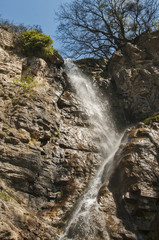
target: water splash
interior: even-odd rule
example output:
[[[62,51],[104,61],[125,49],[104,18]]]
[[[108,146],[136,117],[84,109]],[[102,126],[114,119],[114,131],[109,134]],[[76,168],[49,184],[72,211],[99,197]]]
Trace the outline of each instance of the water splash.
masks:
[[[105,108],[109,108],[109,103],[108,101],[103,104],[102,101],[99,96],[98,92],[94,88],[90,79],[86,77],[74,63],[69,59],[68,59],[66,60],[65,61],[66,71],[69,78],[72,86],[75,88],[76,92],[77,95],[80,100],[85,111],[89,118],[89,121],[93,129],[92,133],[96,138],[98,135],[98,145],[100,145],[100,148],[104,150],[104,155],[107,154],[116,141],[117,133],[115,125],[111,117],[110,118],[110,113],[108,109]]]
[[[89,118],[89,121],[92,127],[92,137],[95,141],[98,135],[98,141],[95,143],[99,145],[98,146],[103,159],[103,162],[101,166],[98,170],[94,178],[89,185],[85,194],[79,199],[78,203],[69,220],[65,229],[65,232],[60,236],[59,240],[79,240],[86,239],[84,240],[94,239],[98,227],[94,227],[97,223],[100,224],[100,222],[103,214],[99,212],[98,207],[97,198],[99,190],[104,182],[106,181],[112,171],[113,167],[113,162],[114,156],[120,144],[119,135],[116,130],[115,125],[110,116],[109,108],[109,104],[108,100],[104,105],[99,97],[98,92],[94,88],[91,82],[79,69],[72,61],[68,59],[65,63],[65,66],[68,77],[72,86],[76,91],[76,93],[81,102],[85,111]],[[109,236],[106,230],[106,223],[103,228],[103,239],[109,240]],[[100,218],[100,221],[98,222],[98,218]]]

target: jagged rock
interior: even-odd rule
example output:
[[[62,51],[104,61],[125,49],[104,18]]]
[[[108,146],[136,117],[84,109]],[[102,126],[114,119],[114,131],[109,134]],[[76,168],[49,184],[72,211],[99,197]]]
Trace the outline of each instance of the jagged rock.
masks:
[[[13,52],[14,40],[13,34],[0,29],[1,44],[0,53],[0,165],[0,239],[7,240],[15,239],[19,240],[26,239],[34,240],[38,239],[57,239],[79,198],[83,193],[100,165],[101,159],[98,148],[91,138],[92,132],[88,117],[84,111],[74,89],[72,89],[63,67],[63,59],[58,55],[49,61],[38,58],[27,58]],[[116,167],[109,182],[104,183],[98,194],[98,199],[100,213],[97,215],[92,212],[90,218],[94,219],[90,229],[98,234],[94,239],[90,236],[90,240],[107,239],[115,240],[124,239],[148,239],[157,240],[159,235],[158,228],[159,221],[158,216],[158,200],[159,196],[158,177],[159,122],[157,117],[152,120],[127,130],[124,140],[114,160]],[[154,111],[158,111],[158,47],[154,48],[158,42],[158,33],[149,34],[148,47],[145,43],[145,34],[139,41],[137,45],[128,44],[123,51],[115,52],[109,64],[102,59],[98,60],[88,59],[76,62],[86,74],[90,76],[93,83],[98,89],[103,99],[103,107],[107,97],[112,100],[110,108],[120,124],[119,129],[126,123],[125,113],[129,121],[141,119]],[[20,82],[23,75],[28,75],[35,81],[33,85],[24,87]]]
[[[70,87],[67,81],[66,75],[62,67],[63,61],[59,56],[51,63],[39,58],[28,58],[17,55],[11,55],[2,44],[1,46],[0,67],[0,116],[1,120],[0,129],[0,140],[1,144],[0,149],[0,176],[5,182],[9,186],[15,191],[11,205],[8,197],[4,199],[0,194],[0,198],[7,210],[5,211],[1,210],[1,218],[4,222],[0,229],[1,239],[52,239],[60,230],[64,225],[65,220],[72,209],[77,198],[81,195],[100,162],[101,158],[98,153],[97,148],[91,139],[91,130],[88,129],[88,118],[81,107],[78,99],[75,93]],[[32,77],[36,83],[32,86],[23,86],[20,82],[23,75]],[[14,204],[14,200],[16,195],[23,199],[23,206]],[[2,38],[6,38],[6,30]],[[10,42],[10,50],[13,43]],[[28,214],[28,218],[24,217]],[[6,220],[11,215],[12,217]],[[53,233],[50,233],[50,228]]]
[[[11,32],[4,30],[6,29],[0,28],[0,37],[1,41],[0,42],[0,46],[7,49],[12,49],[14,48],[14,44],[15,34],[9,33]]]
[[[121,102],[119,96],[117,93],[116,86],[114,86],[114,82],[112,80],[112,76],[109,76],[108,68],[109,64],[108,60],[103,58],[97,59],[90,58],[86,58],[84,59],[76,60],[75,63],[81,69],[84,74],[90,78],[93,85],[94,86],[99,90],[98,94],[99,94],[103,101],[103,104],[107,102],[109,98],[109,102],[110,114],[112,114],[112,119],[113,119],[117,120],[116,121],[120,132],[123,127],[125,127],[125,122],[129,119],[126,119],[125,115],[122,100]],[[124,56],[119,52],[121,51],[117,51],[115,56],[119,55],[115,62],[119,62],[119,56]],[[107,108],[108,106],[104,107]],[[113,65],[113,60],[112,63]]]
[[[158,144],[159,134],[158,119],[154,119],[148,124],[140,124],[136,127],[133,127],[127,130],[125,138],[127,139],[126,144],[119,155],[116,156],[116,162],[120,156],[120,162],[110,179],[109,184],[104,185],[101,189],[99,193],[98,199],[101,211],[105,212],[105,217],[109,234],[111,239],[150,239],[154,240],[158,239],[158,213],[159,209],[158,205],[159,197],[159,189],[158,185],[159,177],[158,152],[159,148]]]
[[[50,60],[52,64],[56,65],[58,67],[62,66],[64,63],[64,61],[62,57],[58,52],[59,51],[54,51],[54,52],[53,56],[49,57],[49,61]]]
[[[151,115],[159,110],[159,96],[158,92],[159,62],[159,52],[158,48],[159,36],[159,32],[155,32],[146,35],[144,34],[142,35],[136,45],[129,43],[121,50],[114,53],[109,64],[109,74],[114,81],[118,90],[120,99],[124,108],[125,113],[127,117],[131,122],[136,121],[142,120]]]

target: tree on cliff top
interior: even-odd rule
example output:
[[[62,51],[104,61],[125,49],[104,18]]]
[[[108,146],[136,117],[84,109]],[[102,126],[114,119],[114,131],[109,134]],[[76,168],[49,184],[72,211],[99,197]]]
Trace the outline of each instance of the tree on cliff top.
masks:
[[[110,57],[113,51],[120,48],[127,42],[131,42],[139,37],[143,32],[147,32],[153,29],[153,25],[157,18],[158,11],[159,5],[158,0],[74,0],[73,2],[68,4],[62,5],[58,13],[57,14],[59,22],[58,30],[57,31],[58,39],[60,39],[63,44],[64,50],[65,55],[71,57],[77,58],[81,56],[85,56],[106,57],[106,58]]]

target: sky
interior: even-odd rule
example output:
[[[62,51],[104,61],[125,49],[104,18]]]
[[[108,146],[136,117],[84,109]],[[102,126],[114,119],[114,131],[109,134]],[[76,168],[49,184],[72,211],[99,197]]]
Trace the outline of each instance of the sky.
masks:
[[[61,4],[71,2],[71,0],[0,0],[0,14],[3,19],[7,19],[11,21],[13,21],[14,24],[18,24],[22,23],[25,25],[40,25],[43,31],[43,33],[49,35],[54,41],[54,47],[58,49],[60,52],[61,43],[56,40],[55,37],[56,35],[57,21],[55,21],[55,12],[58,11],[59,7]]]

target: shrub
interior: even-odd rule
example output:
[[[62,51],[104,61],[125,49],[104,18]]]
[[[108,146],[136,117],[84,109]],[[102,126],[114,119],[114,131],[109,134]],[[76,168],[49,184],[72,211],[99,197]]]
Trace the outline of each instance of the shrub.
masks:
[[[21,33],[20,39],[21,47],[21,52],[26,56],[30,57],[34,56],[44,58],[46,58],[53,55],[53,45],[52,47],[53,41],[50,36],[46,35],[42,33],[37,30],[29,30]]]
[[[23,92],[32,91],[32,88],[36,86],[36,81],[31,76],[27,75],[22,75],[21,79],[14,79],[13,82],[14,84],[22,88]]]

